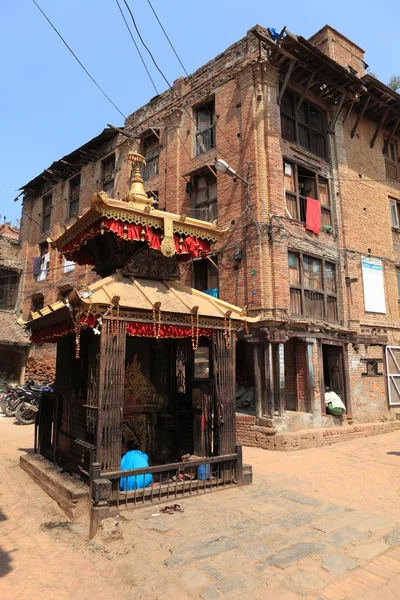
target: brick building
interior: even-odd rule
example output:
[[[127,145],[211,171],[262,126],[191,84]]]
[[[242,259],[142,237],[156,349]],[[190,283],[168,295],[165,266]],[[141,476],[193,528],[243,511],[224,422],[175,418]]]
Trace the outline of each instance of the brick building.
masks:
[[[24,381],[24,371],[29,345],[29,338],[23,327],[17,323],[16,311],[20,302],[20,279],[22,268],[22,263],[19,256],[19,229],[6,222],[0,225],[0,379]]]
[[[276,432],[340,426],[352,420],[358,423],[392,419],[400,402],[399,371],[396,348],[400,341],[399,307],[400,271],[400,172],[397,137],[400,133],[400,96],[366,73],[363,50],[328,25],[308,40],[285,31],[279,37],[257,25],[245,37],[187,78],[179,78],[171,88],[128,117],[121,133],[110,129],[53,165],[24,187],[22,234],[25,267],[23,317],[66,294],[74,282],[90,283],[95,275],[87,268],[64,264],[48,243],[48,236],[55,238],[74,215],[88,210],[92,193],[100,189],[117,198],[127,196],[131,167],[124,157],[132,147],[146,156],[144,175],[147,193],[155,198],[157,208],[217,221],[228,229],[225,241],[212,256],[185,264],[182,279],[198,288],[263,316],[261,323],[250,332],[244,331],[237,345],[238,394],[250,399],[239,410],[237,422],[240,442],[276,448]],[[345,419],[327,415],[323,396],[327,386],[336,391],[347,407]]]

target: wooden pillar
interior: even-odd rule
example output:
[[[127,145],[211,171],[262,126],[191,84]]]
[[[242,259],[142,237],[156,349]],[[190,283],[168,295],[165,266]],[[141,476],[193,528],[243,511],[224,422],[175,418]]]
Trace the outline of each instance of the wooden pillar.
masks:
[[[255,387],[256,412],[256,416],[259,418],[263,416],[262,403],[262,376],[261,372],[262,368],[262,352],[263,348],[262,345],[257,343],[253,347],[254,365]]]
[[[284,343],[280,342],[278,345],[278,387],[278,412],[279,416],[284,416],[286,411],[285,392],[285,373],[284,350]]]
[[[125,357],[126,353],[126,322],[122,320],[113,320],[105,318],[102,326],[100,344],[99,379],[99,397],[97,431],[97,451],[96,462],[100,463],[102,472],[112,471],[120,468],[122,440],[122,425],[124,398]]]
[[[273,417],[275,410],[274,387],[273,357],[273,347],[271,343],[267,342],[264,347],[264,394],[263,413],[268,417]]]
[[[306,340],[307,348],[307,375],[308,389],[310,408],[311,413],[315,416],[321,416],[321,406],[320,402],[316,402],[315,391],[315,376],[313,360],[313,350],[316,340],[307,338]]]
[[[226,339],[222,330],[218,330],[214,332],[213,341],[213,356],[215,387],[215,391],[217,399],[218,413],[218,453],[221,455],[234,453],[235,449],[236,435],[236,400],[235,396],[236,386],[236,363],[235,338],[233,334],[229,346],[226,345]]]
[[[348,348],[348,344],[344,344],[342,352],[343,366],[344,392],[345,390],[346,417],[351,417],[352,415],[351,389],[349,367]]]

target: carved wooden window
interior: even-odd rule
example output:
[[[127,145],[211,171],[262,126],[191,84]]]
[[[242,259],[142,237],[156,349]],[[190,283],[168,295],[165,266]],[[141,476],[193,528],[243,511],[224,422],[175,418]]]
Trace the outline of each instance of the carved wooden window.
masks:
[[[338,321],[337,302],[336,271],[336,265],[330,262],[301,254],[302,253],[289,252],[288,256],[289,272],[290,298],[290,311],[293,316],[307,316],[334,322]]]
[[[392,141],[387,145],[385,141],[385,153],[384,151],[385,158],[386,178],[391,181],[400,181],[399,149],[397,141]]]
[[[79,210],[80,190],[81,179],[80,175],[75,176],[77,177],[72,178],[69,182],[69,204],[68,217],[70,218],[74,216],[74,214],[79,214]]]
[[[289,141],[295,142],[317,155],[326,158],[327,156],[327,140],[325,124],[325,117],[323,112],[312,104],[304,100],[299,107],[299,97],[292,92],[286,91],[283,95],[281,103],[281,129],[282,137]]]
[[[212,100],[195,108],[196,133],[195,140],[195,155],[199,155],[211,149],[216,147],[216,137],[215,124],[216,120],[215,113],[215,102]]]
[[[49,194],[45,196],[44,195],[42,202],[42,229],[47,233],[50,229],[51,220],[52,200],[52,196],[53,195]]]
[[[186,353],[185,348],[181,346],[177,346],[176,351],[176,388],[178,393],[186,393],[186,369],[187,357]]]
[[[143,170],[143,179],[146,181],[159,174],[159,165],[160,143],[158,135],[155,134],[157,133],[153,133],[143,138],[142,143],[142,148],[143,154],[146,160],[146,164]]]
[[[383,374],[379,369],[379,364],[382,363],[383,365],[383,359],[371,358],[373,359],[366,358],[362,358],[361,361],[364,365],[364,371],[360,374],[364,377],[373,377],[382,376]]]
[[[289,217],[299,221],[305,223],[306,219],[306,209],[307,197],[319,200],[321,207],[321,229],[325,227],[332,227],[332,222],[330,201],[329,186],[328,181],[316,173],[297,164],[288,160],[284,160],[284,183],[287,213]]]
[[[102,161],[102,190],[107,193],[108,197],[113,197],[114,193],[114,186],[115,164],[115,155],[113,155]]]
[[[44,308],[44,298],[43,294],[35,294],[32,296],[31,305],[31,310],[32,312],[36,312]]]
[[[193,217],[205,221],[212,221],[217,220],[218,213],[217,208],[217,179],[210,171],[200,173],[193,178]]]
[[[19,275],[11,271],[5,270],[0,270],[0,309],[7,310],[11,310],[15,309],[18,291]]]

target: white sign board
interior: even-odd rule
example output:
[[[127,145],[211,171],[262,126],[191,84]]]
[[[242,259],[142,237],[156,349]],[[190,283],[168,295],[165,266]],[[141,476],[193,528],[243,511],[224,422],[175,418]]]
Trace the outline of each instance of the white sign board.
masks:
[[[386,313],[385,298],[382,261],[379,259],[367,256],[362,256],[362,270],[364,293],[365,312]]]

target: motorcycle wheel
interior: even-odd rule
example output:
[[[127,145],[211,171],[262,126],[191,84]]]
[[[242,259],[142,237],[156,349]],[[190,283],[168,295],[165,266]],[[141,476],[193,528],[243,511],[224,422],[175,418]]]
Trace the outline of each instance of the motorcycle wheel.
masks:
[[[23,425],[27,425],[34,424],[35,422],[36,416],[36,412],[33,411],[27,408],[22,403],[17,406],[17,408],[15,412],[15,416],[19,423]]]
[[[2,406],[2,409],[4,413],[7,417],[11,417],[15,416],[15,414],[16,410],[11,406],[9,402],[6,401]]]

